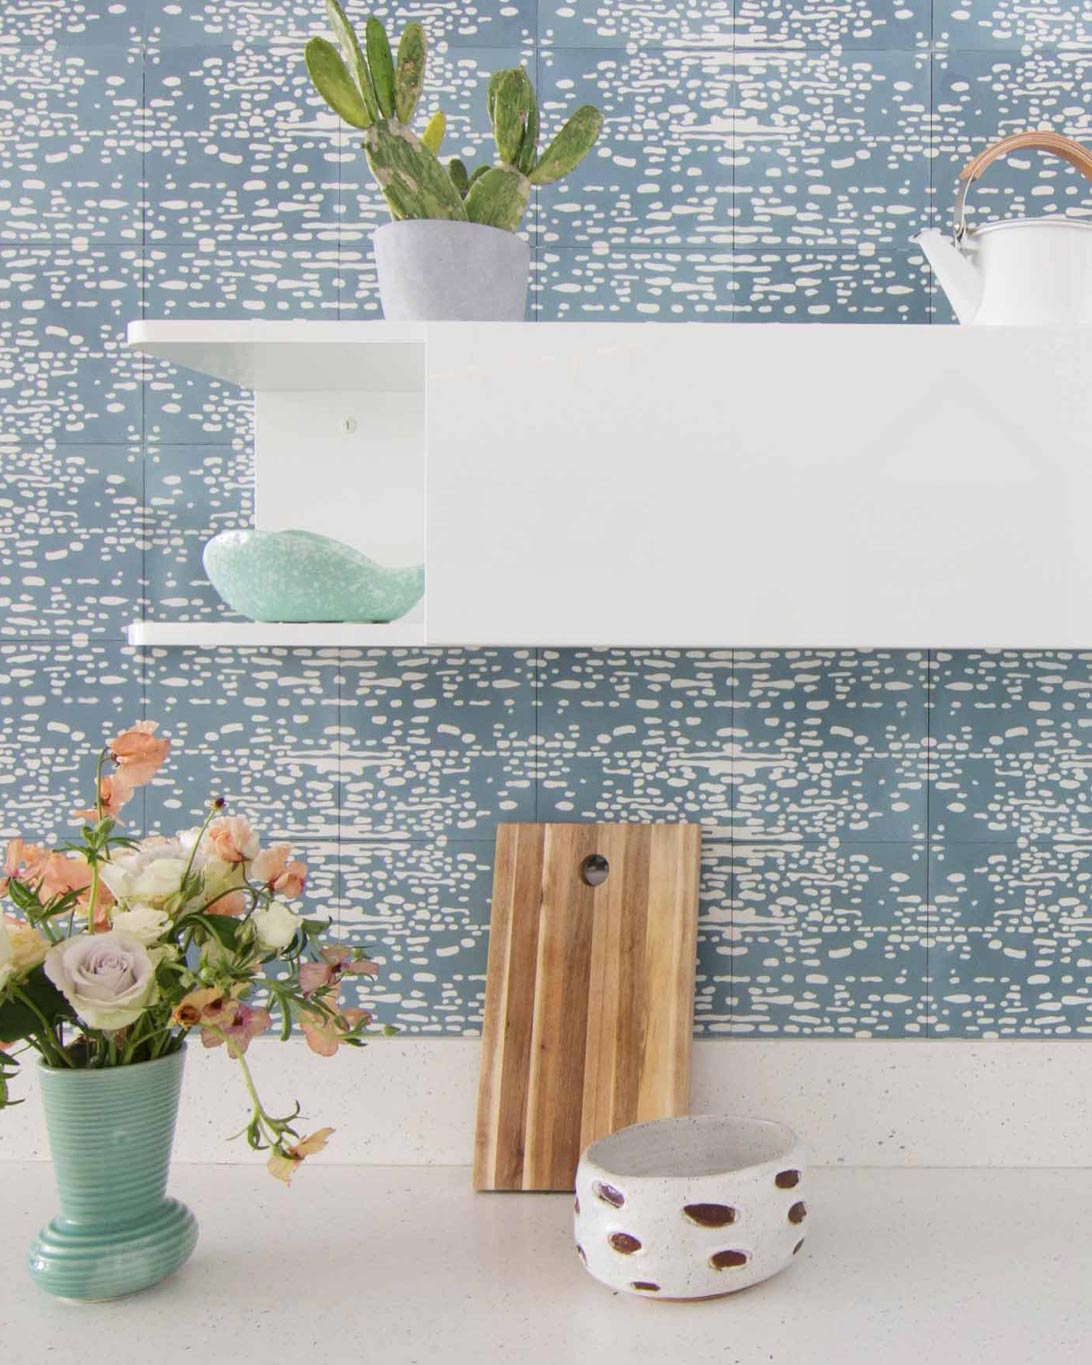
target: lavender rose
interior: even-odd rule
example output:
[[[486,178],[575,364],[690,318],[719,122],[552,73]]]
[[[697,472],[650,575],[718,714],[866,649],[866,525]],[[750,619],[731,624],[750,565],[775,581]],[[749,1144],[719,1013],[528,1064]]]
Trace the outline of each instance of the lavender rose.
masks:
[[[113,1031],[129,1026],[157,997],[154,963],[143,944],[134,935],[117,931],[95,934],[81,934],[55,945],[45,958],[44,969],[47,976],[64,995],[79,1017],[88,1027]]]

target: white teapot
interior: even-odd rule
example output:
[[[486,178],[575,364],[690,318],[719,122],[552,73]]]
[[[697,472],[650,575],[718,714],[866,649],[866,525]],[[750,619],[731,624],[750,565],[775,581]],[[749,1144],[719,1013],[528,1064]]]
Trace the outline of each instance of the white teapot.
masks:
[[[935,228],[923,231],[913,239],[922,249],[962,324],[989,325],[1047,325],[1092,323],[1092,223],[1061,216],[993,221],[968,230],[965,214],[966,191],[993,161],[1019,149],[1047,151],[1063,158],[1092,182],[1092,151],[1058,133],[1035,131],[1010,136],[986,148],[960,172],[953,241]]]

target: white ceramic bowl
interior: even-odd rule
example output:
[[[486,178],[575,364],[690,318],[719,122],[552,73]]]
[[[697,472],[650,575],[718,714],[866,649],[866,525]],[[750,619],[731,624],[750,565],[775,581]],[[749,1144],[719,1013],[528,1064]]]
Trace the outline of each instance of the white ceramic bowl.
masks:
[[[803,1195],[804,1168],[800,1143],[792,1131],[777,1122],[742,1117],[709,1115],[666,1119],[632,1126],[594,1143],[583,1154],[577,1171],[575,1226],[577,1249],[590,1274],[613,1289],[659,1299],[701,1299],[729,1294],[774,1275],[791,1262],[803,1243],[807,1211]]]

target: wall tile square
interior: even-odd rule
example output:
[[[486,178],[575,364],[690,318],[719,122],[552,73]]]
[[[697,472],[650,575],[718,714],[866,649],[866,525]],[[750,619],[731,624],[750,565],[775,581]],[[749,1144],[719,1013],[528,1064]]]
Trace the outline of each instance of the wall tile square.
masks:
[[[1092,844],[964,844],[947,842],[933,846],[930,873],[931,916],[928,973],[930,1032],[939,1037],[1058,1037],[1092,1034],[1092,920],[1087,913],[1092,886]]]
[[[546,47],[624,47],[642,48],[683,45],[700,49],[727,48],[732,44],[735,25],[733,0],[612,0],[538,0],[538,33],[541,44]]]
[[[141,395],[137,360],[123,348],[126,322],[140,315],[142,268],[137,248],[57,246],[0,246],[0,439],[9,442],[124,443],[141,438]]]
[[[812,0],[737,0],[736,43],[739,48],[798,48],[888,51],[927,48],[931,35],[930,0],[836,0],[832,3],[817,4]]]
[[[935,157],[932,171],[938,222],[950,223],[958,173],[971,157],[1002,136],[1034,128],[1047,128],[1087,142],[1092,121],[1092,51],[1046,50],[1025,51],[953,51],[934,58]],[[1088,216],[1089,183],[1063,161],[1040,153],[1025,153],[987,170],[970,195],[969,215],[973,224],[996,218],[1070,212],[1077,216]]]
[[[620,650],[543,650],[537,723],[541,770],[537,818],[552,821],[701,821],[711,827],[727,825],[732,815],[733,675],[731,651]]]
[[[142,563],[140,533],[144,464],[139,445],[66,445],[44,442],[24,445],[0,445],[0,636],[19,637],[84,633],[122,638],[138,597]]]
[[[27,48],[93,46],[140,49],[145,0],[79,0],[19,0],[4,6],[0,14],[0,47],[10,52]]]
[[[343,737],[342,839],[348,841],[380,836],[400,839],[444,836],[458,840],[492,839],[496,823],[534,820],[536,768],[533,652],[493,649],[343,650],[341,729]]]
[[[605,126],[593,150],[569,177],[541,191],[537,217],[543,245],[550,247],[605,243],[613,247],[726,246],[731,244],[733,154],[732,112],[738,98],[730,54],[716,50],[558,48],[540,53],[539,90],[544,140],[551,138],[577,106],[590,102],[602,110]]]
[[[1065,0],[933,0],[934,41],[937,45],[963,49],[983,49],[1013,52],[1029,48],[1054,47],[1061,48],[1092,47],[1092,15],[1086,5]]]
[[[843,322],[889,324],[908,323],[921,324],[929,321],[929,276],[923,269],[920,253],[894,248],[870,249],[867,244],[859,252],[821,252],[773,248],[740,248],[731,255],[731,320],[754,322]]]
[[[738,785],[735,815],[737,836],[744,839],[890,841],[924,840],[926,829],[927,660],[921,652],[789,651],[736,651],[733,764]]]
[[[815,248],[906,247],[910,237],[925,225],[928,198],[930,69],[928,56],[905,52],[806,52],[749,53],[738,60],[735,76],[733,147],[735,166],[735,247],[791,245]]]
[[[1092,837],[1092,711],[1092,653],[952,652],[938,652],[930,721],[931,746],[930,817],[932,835],[948,840],[1009,842],[1018,837],[1040,840]]]
[[[322,5],[310,0],[195,0],[147,0],[147,40],[156,47],[202,44],[260,43],[270,39],[289,40],[301,50],[308,36],[329,33]],[[422,0],[421,4],[381,3],[362,5],[350,1],[346,8],[353,22],[362,29],[364,18],[373,14],[385,21],[393,47],[405,24],[413,19],[423,23],[431,46],[466,43],[500,46],[522,42],[534,36],[534,0],[503,0],[503,4],[485,0]]]
[[[816,847],[783,841],[770,845],[736,845],[732,851],[733,881],[731,936],[734,946],[731,1033],[866,1037],[921,1036],[925,1031],[921,985],[926,970],[927,870],[925,850],[905,844],[865,845],[836,841]]]
[[[379,979],[347,982],[342,1002],[375,1010],[376,1020],[414,1035],[475,1035],[481,1032],[492,886],[493,841],[415,843],[399,839],[343,842],[340,853],[342,897],[341,939],[372,954],[380,966]]]
[[[47,642],[2,643],[0,647],[0,838],[21,837],[53,846],[78,834],[79,825],[69,817],[93,798],[96,753],[103,744],[142,716],[140,672],[134,652],[116,642],[76,643],[54,640]],[[127,829],[140,835],[142,803],[137,799],[127,810]]]
[[[141,241],[140,192],[143,131],[141,53],[120,42],[109,45],[44,47],[24,46],[0,63],[0,241],[87,240],[114,244]]]
[[[697,249],[632,250],[610,247],[604,241],[591,248],[552,247],[536,249],[531,292],[535,318],[542,321],[727,321],[736,284],[730,251],[707,252]]]
[[[208,241],[238,245],[336,242],[337,152],[341,135],[335,120],[312,90],[297,43],[273,43],[172,47],[149,57],[146,69],[148,124],[146,233],[149,244]]]

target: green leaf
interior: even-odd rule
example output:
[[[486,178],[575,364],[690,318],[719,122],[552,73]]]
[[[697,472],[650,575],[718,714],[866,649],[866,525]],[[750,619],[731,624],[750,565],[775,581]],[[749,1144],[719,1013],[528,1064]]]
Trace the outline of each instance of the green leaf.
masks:
[[[508,231],[518,231],[527,204],[530,186],[527,177],[511,166],[492,167],[471,185],[465,203],[467,216],[470,221]]]
[[[469,189],[470,182],[466,166],[463,161],[458,158],[451,158],[448,164],[448,172],[453,184],[464,199]]]
[[[395,113],[394,68],[390,45],[384,26],[381,21],[373,16],[368,18],[365,25],[365,42],[368,64],[379,108],[384,117],[391,118]]]
[[[430,118],[421,137],[422,145],[435,155],[438,154],[446,129],[446,115],[441,111],[437,111]]]
[[[367,110],[343,60],[332,44],[320,37],[313,37],[305,46],[305,62],[313,85],[331,109],[354,128],[367,128],[371,122]]]
[[[193,924],[204,928],[209,935],[216,938],[226,949],[234,950],[237,946],[240,927],[242,922],[230,917],[194,913],[185,917],[185,924]]]
[[[570,173],[588,153],[598,137],[602,126],[602,114],[593,106],[588,105],[578,108],[566,122],[546,149],[538,163],[528,175],[533,185],[543,185],[551,183]]]
[[[533,87],[528,76],[529,98],[524,130],[516,165],[525,174],[529,174],[535,165],[540,122],[537,101]]]
[[[354,27],[348,19],[338,0],[325,0],[327,16],[336,37],[345,61],[355,77],[357,87],[363,101],[369,122],[376,122],[380,116],[373,81]]]
[[[420,97],[424,79],[426,60],[426,42],[424,30],[419,23],[410,23],[402,33],[397,52],[395,80],[395,113],[400,122],[407,125],[412,119]]]
[[[60,1020],[71,1020],[76,1017],[66,999],[47,978],[43,968],[39,965],[19,985],[19,989],[36,1008],[37,1012],[21,1000],[7,999],[0,1006],[0,1042],[11,1043],[22,1041],[42,1031],[41,1015],[52,1028]]]
[[[521,68],[500,72],[495,84],[490,86],[493,99],[492,122],[500,160],[507,165],[513,165],[518,157],[523,136],[526,111],[523,102],[527,80],[526,75]]]

